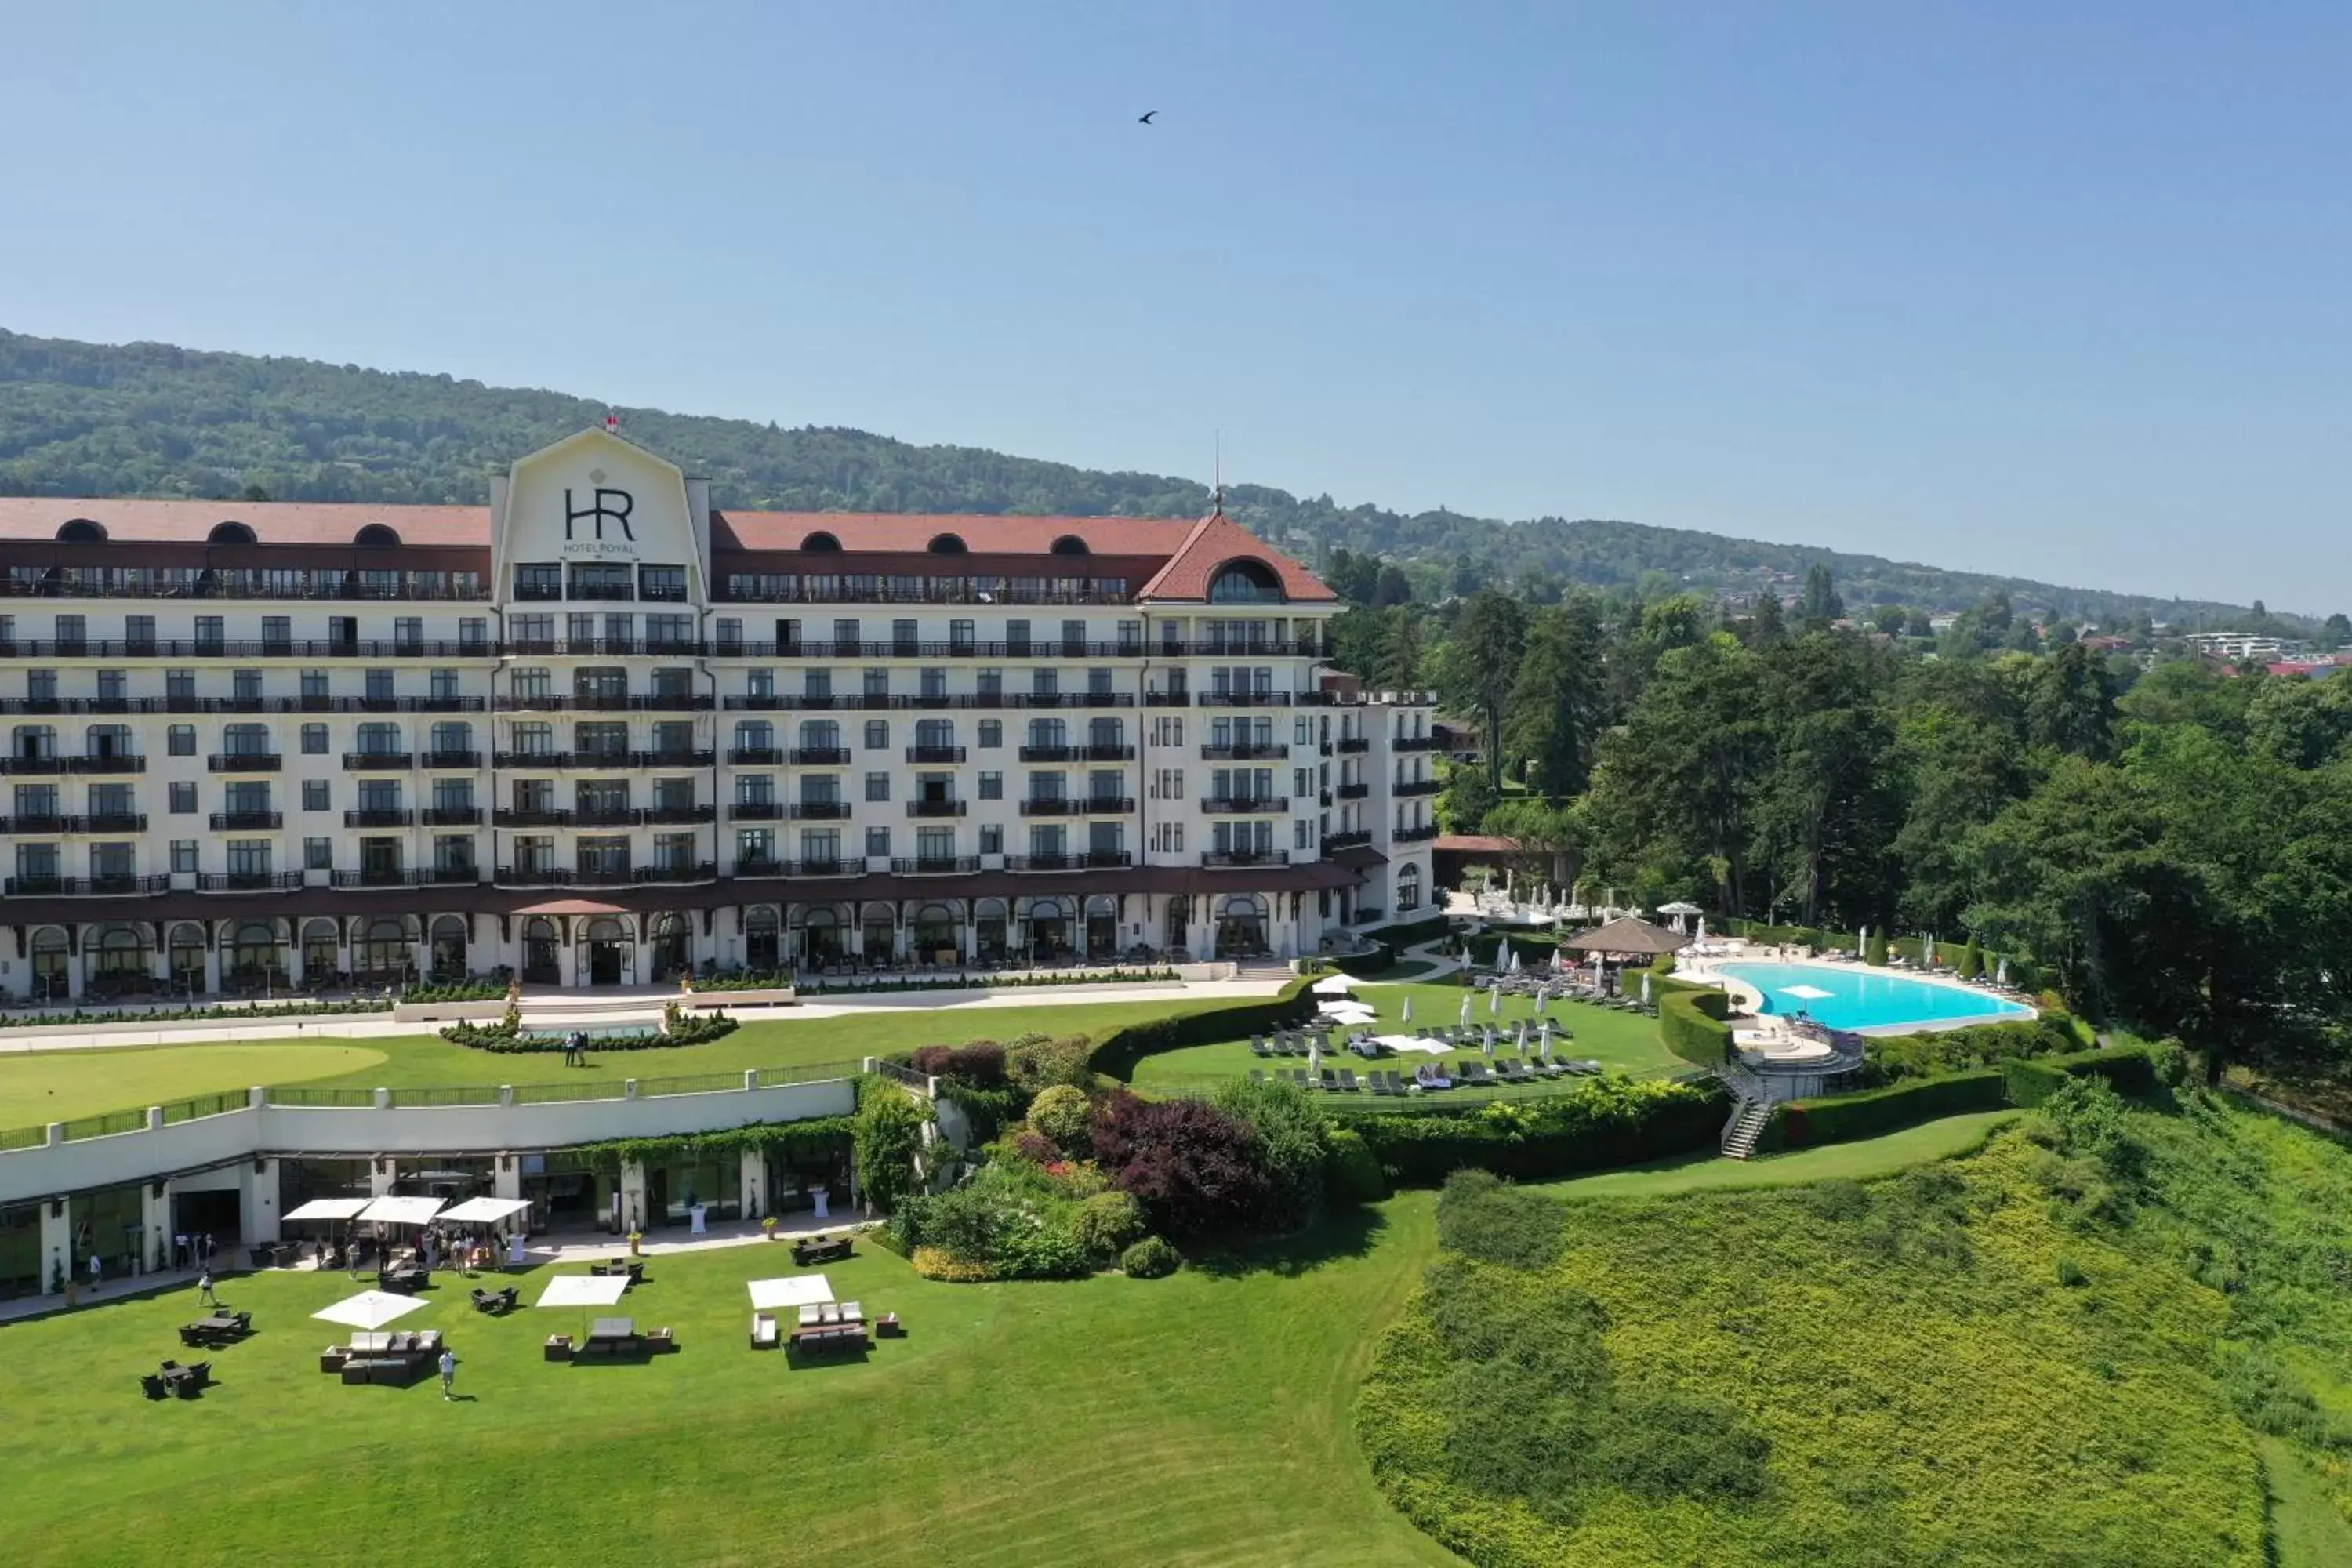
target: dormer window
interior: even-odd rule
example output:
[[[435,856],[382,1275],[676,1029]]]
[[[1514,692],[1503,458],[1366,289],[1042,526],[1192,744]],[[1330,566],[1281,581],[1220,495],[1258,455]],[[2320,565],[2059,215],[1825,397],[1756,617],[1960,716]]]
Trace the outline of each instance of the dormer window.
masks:
[[[1253,559],[1239,559],[1224,564],[1213,577],[1208,596],[1212,604],[1278,604],[1286,601],[1279,577],[1268,564]]]

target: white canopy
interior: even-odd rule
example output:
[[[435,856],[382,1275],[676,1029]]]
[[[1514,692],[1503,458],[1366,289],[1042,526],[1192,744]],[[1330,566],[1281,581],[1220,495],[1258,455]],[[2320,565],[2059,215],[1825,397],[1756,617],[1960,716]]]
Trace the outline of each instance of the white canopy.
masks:
[[[415,1297],[377,1290],[367,1290],[311,1314],[314,1318],[372,1331],[408,1312],[428,1305],[426,1301]]]
[[[1677,901],[1659,905],[1655,912],[1662,915],[1674,916],[1690,916],[1704,913],[1700,907],[1686,901]]]
[[[321,1197],[310,1200],[281,1216],[281,1222],[347,1220],[355,1216],[369,1205],[371,1200],[362,1198],[336,1198]]]
[[[628,1277],[625,1273],[602,1276],[563,1275],[551,1278],[536,1305],[542,1308],[580,1308],[612,1305],[620,1302],[630,1283]]]
[[[1317,995],[1348,995],[1353,988],[1353,984],[1349,977],[1343,973],[1335,973],[1314,983],[1310,989],[1311,993]]]
[[[435,1216],[437,1220],[463,1224],[489,1224],[504,1219],[530,1206],[526,1200],[482,1196],[466,1200]]]
[[[754,1310],[763,1311],[804,1305],[834,1302],[836,1299],[826,1276],[821,1273],[750,1280],[748,1287]]]
[[[1370,1024],[1377,1019],[1377,1012],[1370,1007],[1358,1003],[1337,1005],[1327,1005],[1322,1011],[1322,1016],[1328,1020],[1343,1025],[1358,1025]]]
[[[424,1225],[434,1219],[443,1208],[443,1199],[428,1196],[397,1196],[386,1195],[373,1200],[353,1217],[367,1221],[405,1225]]]

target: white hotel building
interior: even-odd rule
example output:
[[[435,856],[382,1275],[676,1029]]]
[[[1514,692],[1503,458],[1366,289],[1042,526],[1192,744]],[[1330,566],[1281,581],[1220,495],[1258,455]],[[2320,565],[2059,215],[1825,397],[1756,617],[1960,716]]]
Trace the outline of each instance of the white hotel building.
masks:
[[[1,994],[61,999],[515,970],[530,984],[581,987],[647,982],[681,969],[916,964],[1181,952],[1192,957],[1302,954],[1428,905],[1437,742],[1425,694],[1365,694],[1326,662],[1331,590],[1218,512],[1202,521],[754,513],[715,510],[708,485],[620,437],[593,429],[517,460],[482,508],[0,498]]]

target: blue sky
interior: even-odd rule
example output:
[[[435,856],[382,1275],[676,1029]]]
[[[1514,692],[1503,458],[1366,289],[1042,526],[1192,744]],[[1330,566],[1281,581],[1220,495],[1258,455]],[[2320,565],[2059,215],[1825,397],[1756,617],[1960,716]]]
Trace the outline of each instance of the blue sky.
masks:
[[[0,160],[0,326],[104,342],[144,338],[553,386],[621,403],[824,425],[1204,478],[1221,428],[1228,476],[1397,507],[1627,518],[2130,590],[2230,597],[2319,612],[2352,605],[2352,554],[2340,548],[2352,410],[2350,8],[2342,5],[48,5],[0,0],[8,154]]]

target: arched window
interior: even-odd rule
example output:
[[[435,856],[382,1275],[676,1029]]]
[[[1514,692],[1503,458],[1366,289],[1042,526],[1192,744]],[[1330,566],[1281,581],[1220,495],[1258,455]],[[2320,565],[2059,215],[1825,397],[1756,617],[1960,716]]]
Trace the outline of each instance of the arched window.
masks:
[[[192,922],[182,922],[173,927],[167,940],[168,968],[175,989],[186,992],[199,992],[205,989],[206,947],[203,928]]]
[[[521,980],[532,984],[558,984],[561,977],[559,932],[554,921],[548,916],[532,916],[528,919],[523,929],[523,959]]]
[[[1249,894],[1227,896],[1220,906],[1214,937],[1214,956],[1221,959],[1257,956],[1268,951],[1265,901],[1260,896]]]
[[[430,959],[432,972],[436,979],[461,980],[467,973],[468,935],[465,918],[455,915],[444,915],[435,919],[431,927]]]
[[[1084,540],[1075,535],[1066,534],[1055,538],[1049,547],[1049,553],[1059,556],[1084,556],[1090,553],[1089,548]]]
[[[1002,899],[981,899],[972,906],[976,955],[981,963],[1003,963],[1006,953],[1007,908]]]
[[[81,543],[104,542],[108,538],[107,529],[93,520],[78,518],[68,521],[58,529],[56,537],[58,542]]]
[[[1283,603],[1285,597],[1277,574],[1264,562],[1243,557],[1224,563],[1213,576],[1209,595],[1210,603]]]
[[[1085,934],[1086,955],[1090,961],[1102,962],[1116,958],[1118,942],[1118,900],[1109,895],[1092,895],[1086,901]]]
[[[913,917],[911,940],[916,957],[927,963],[961,963],[963,949],[963,923],[960,905],[936,901],[920,906]]]
[[[1395,879],[1395,898],[1396,912],[1400,914],[1416,910],[1421,906],[1422,890],[1420,868],[1413,864],[1407,864],[1400,868]]]
[[[950,532],[937,535],[931,538],[927,546],[928,552],[934,554],[966,554],[968,551],[966,543],[959,535]]]
[[[774,972],[780,965],[779,921],[777,911],[773,906],[755,906],[745,911],[744,927],[747,967],[756,972]]]
[[[335,921],[313,918],[303,924],[300,940],[304,983],[312,985],[326,985],[339,971],[340,933]]]
[[[90,987],[97,994],[110,996],[148,993],[153,986],[152,965],[144,929],[128,923],[103,927],[85,944],[91,960]]]
[[[839,725],[834,721],[803,721],[799,726],[799,746],[803,751],[835,751],[841,749]]]
[[[365,547],[392,547],[400,545],[402,542],[399,533],[388,525],[382,523],[370,523],[358,530],[353,540],[355,545]]]
[[[353,943],[353,962],[355,973],[372,978],[384,978],[404,974],[410,963],[411,931],[404,919],[394,916],[380,916],[368,921]]]
[[[837,537],[829,531],[816,531],[804,537],[799,548],[805,552],[838,552],[843,549]]]
[[[60,927],[47,927],[37,931],[32,938],[31,955],[34,996],[43,998],[58,998],[68,994],[69,942],[67,931]]]
[[[215,544],[251,544],[257,542],[254,531],[244,522],[231,520],[217,523],[207,535],[207,542]]]
[[[250,984],[268,976],[275,978],[277,984],[284,984],[282,940],[276,922],[247,921],[236,926],[231,936],[230,968],[233,974]]]

